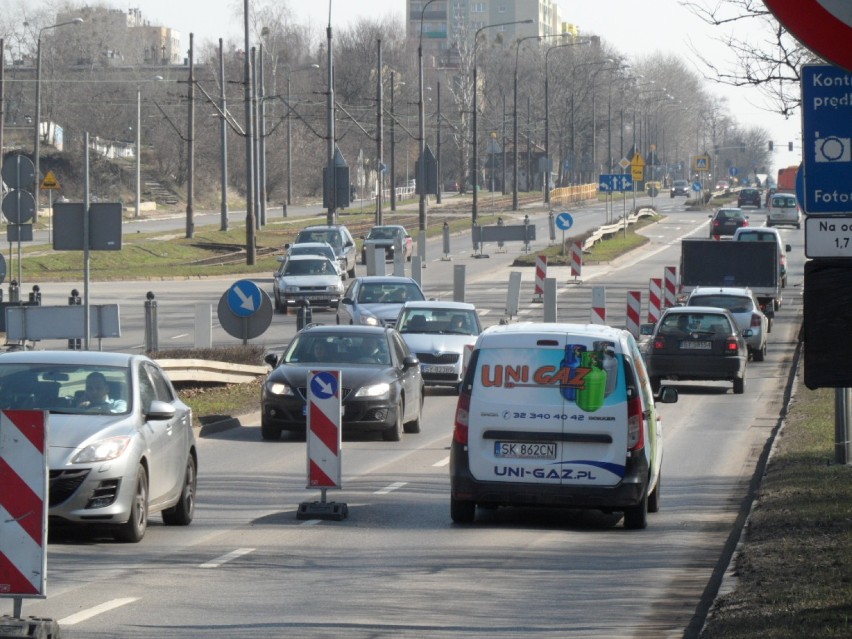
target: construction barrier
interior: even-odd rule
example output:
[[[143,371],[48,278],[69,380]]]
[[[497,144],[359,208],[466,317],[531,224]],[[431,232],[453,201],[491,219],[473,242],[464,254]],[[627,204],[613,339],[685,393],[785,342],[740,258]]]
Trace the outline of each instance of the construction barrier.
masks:
[[[659,278],[650,278],[649,283],[648,313],[647,318],[648,323],[654,323],[658,322],[661,314],[661,310],[662,280]]]
[[[641,291],[627,291],[627,298],[626,328],[634,337],[638,338],[640,331],[641,301]]]
[[[677,270],[677,267],[673,266],[664,267],[664,283],[665,287],[664,294],[665,295],[664,300],[665,308],[670,308],[676,305]]]
[[[605,287],[599,286],[592,287],[592,303],[590,323],[602,325],[606,324],[606,291]]]
[[[571,275],[576,278],[581,277],[583,256],[582,242],[574,242],[571,247]]]
[[[543,301],[544,282],[546,278],[547,270],[547,255],[540,255],[536,257],[536,265],[534,289],[535,298],[531,302],[540,303]]]

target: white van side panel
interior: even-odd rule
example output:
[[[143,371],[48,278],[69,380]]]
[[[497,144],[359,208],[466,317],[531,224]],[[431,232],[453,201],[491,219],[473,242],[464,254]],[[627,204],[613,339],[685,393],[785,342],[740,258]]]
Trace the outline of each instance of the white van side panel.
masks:
[[[469,468],[477,480],[522,483],[605,487],[618,484],[624,475],[627,443],[627,396],[620,341],[610,333],[604,341],[598,336],[550,333],[529,336],[503,335],[489,343],[481,343],[472,388],[469,418]],[[535,338],[543,338],[550,343],[543,347]]]

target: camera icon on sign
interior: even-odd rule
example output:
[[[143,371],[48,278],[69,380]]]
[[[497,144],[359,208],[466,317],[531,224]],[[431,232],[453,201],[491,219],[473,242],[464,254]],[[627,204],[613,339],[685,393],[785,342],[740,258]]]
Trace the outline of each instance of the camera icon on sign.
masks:
[[[828,136],[824,137],[817,137],[815,141],[815,162],[852,162],[852,142],[849,137]]]

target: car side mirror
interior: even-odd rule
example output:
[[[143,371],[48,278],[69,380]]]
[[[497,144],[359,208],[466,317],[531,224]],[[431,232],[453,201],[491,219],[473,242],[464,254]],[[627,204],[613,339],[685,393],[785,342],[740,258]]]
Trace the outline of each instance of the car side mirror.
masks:
[[[676,403],[678,400],[678,390],[671,386],[663,386],[658,396],[657,401],[660,403]]]
[[[767,307],[764,311],[763,309],[763,314],[768,318],[774,318],[775,314],[774,308],[771,308]]]
[[[407,369],[415,366],[419,366],[420,362],[416,356],[412,355],[407,355],[403,360],[403,369]]]
[[[343,297],[340,301],[340,303],[351,305],[354,305],[354,301],[352,298],[348,297]]]
[[[276,354],[272,353],[269,353],[264,356],[264,362],[268,364],[272,367],[275,368],[278,362],[278,358]]]
[[[167,402],[159,400],[153,400],[145,413],[145,417],[150,420],[166,420],[174,418],[176,411],[174,406]]]
[[[785,247],[786,252],[791,252],[792,249],[790,244],[786,244]]]
[[[640,325],[640,335],[649,336],[653,335],[654,329],[656,325],[655,323],[644,323]]]

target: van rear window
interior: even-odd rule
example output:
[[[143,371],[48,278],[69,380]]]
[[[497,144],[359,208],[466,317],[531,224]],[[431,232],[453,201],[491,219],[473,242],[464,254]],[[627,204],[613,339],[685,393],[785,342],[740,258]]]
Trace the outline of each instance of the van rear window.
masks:
[[[622,355],[616,352],[614,343],[607,341],[591,341],[587,338],[569,339],[564,347],[524,349],[507,348],[479,349],[472,381],[475,395],[485,403],[524,405],[531,408],[562,402],[572,402],[582,411],[593,412],[604,406],[624,402],[626,398]]]

